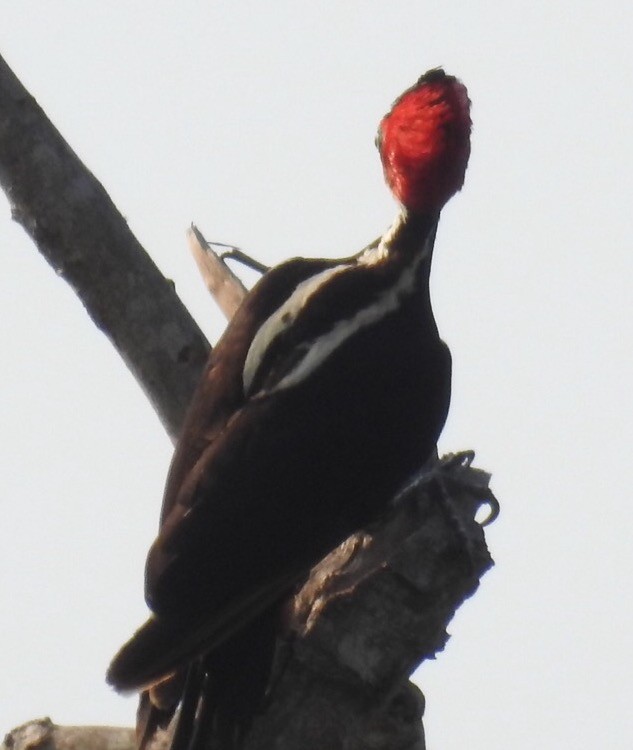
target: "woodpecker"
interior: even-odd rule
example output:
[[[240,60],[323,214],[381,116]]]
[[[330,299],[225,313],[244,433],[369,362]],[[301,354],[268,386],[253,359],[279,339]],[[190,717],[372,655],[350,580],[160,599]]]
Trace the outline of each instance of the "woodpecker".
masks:
[[[158,535],[148,554],[145,577],[146,599],[153,614],[114,658],[106,678],[118,691],[142,690],[138,737],[142,746],[182,703],[174,744],[180,748],[204,747],[206,730],[226,722],[226,746],[246,728],[264,692],[274,645],[277,607],[327,553],[354,532],[380,518],[398,491],[433,454],[447,415],[450,398],[451,356],[439,336],[430,301],[429,276],[438,220],[443,206],[462,186],[470,152],[470,104],[465,87],[456,78],[434,68],[398,98],[380,124],[377,141],[386,181],[400,206],[395,222],[379,241],[360,254],[340,260],[295,258],[268,271],[248,294],[213,351],[188,410],[166,483]]]

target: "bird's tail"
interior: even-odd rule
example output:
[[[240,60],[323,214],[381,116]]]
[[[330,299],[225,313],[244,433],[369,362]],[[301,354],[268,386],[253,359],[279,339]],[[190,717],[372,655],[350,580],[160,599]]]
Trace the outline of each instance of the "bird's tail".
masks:
[[[148,689],[144,690],[140,693],[136,721],[136,742],[138,750],[147,750],[158,730],[167,730],[182,699],[188,674],[188,668],[179,670],[169,677]]]
[[[137,743],[139,750],[148,750],[156,731],[167,727],[178,710],[170,750],[238,750],[262,704],[270,678],[274,657],[280,607],[276,605],[267,609],[245,628],[236,633],[218,649],[190,663],[187,669],[178,671],[168,678],[141,693],[137,715]]]

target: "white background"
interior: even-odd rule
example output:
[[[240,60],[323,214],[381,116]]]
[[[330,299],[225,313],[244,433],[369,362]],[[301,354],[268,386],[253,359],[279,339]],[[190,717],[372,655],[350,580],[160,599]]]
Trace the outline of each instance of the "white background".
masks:
[[[625,2],[434,2],[326,0],[312,2],[110,2],[1,2],[0,50],[72,146],[104,185],[134,231],[213,341],[224,323],[205,292],[186,248],[184,230],[193,219],[209,238],[235,243],[269,264],[294,254],[340,256],[358,249],[388,226],[394,211],[373,143],[377,123],[395,97],[428,68],[440,65],[464,79],[473,101],[473,152],[465,188],[444,211],[432,282],[436,317],[454,356],[453,405],[441,446],[445,451],[474,447],[504,507],[487,537],[497,565],[451,624],[452,637],[444,653],[416,674],[426,694],[429,750],[476,748],[628,748],[633,744],[631,671],[633,666],[631,445],[633,186],[633,67],[630,46],[633,13]],[[1,563],[0,568],[0,729],[45,714],[58,723],[132,723],[135,703],[108,690],[102,677],[111,655],[144,617],[141,569],[153,535],[171,446],[136,383],[70,291],[40,257],[1,199],[0,204],[0,442]]]

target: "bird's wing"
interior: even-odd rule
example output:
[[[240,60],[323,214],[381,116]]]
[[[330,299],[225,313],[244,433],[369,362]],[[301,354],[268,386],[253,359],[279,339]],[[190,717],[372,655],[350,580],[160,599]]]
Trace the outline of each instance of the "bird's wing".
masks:
[[[249,403],[243,389],[243,369],[248,350],[259,327],[294,291],[305,279],[333,265],[332,260],[295,258],[273,269],[257,283],[233,318],[211,355],[188,410],[170,469],[163,501],[159,534],[148,556],[146,572],[146,596],[150,605],[177,613],[174,617],[152,617],[117,654],[109,670],[108,679],[115,687],[124,690],[151,684],[179,666],[204,644],[210,646],[230,634],[247,609],[255,614],[289,588],[298,577],[298,569],[287,570],[239,593],[235,599],[225,601],[215,612],[213,592],[209,592],[208,606],[204,606],[204,577],[211,574],[205,561],[205,570],[196,569],[196,560],[218,561],[220,573],[228,582],[236,574],[222,566],[229,565],[233,548],[230,514],[226,524],[221,519],[227,514],[220,508],[214,513],[213,479],[217,471],[222,474],[223,456],[243,454],[243,466],[248,467],[247,447],[243,441],[244,430],[232,430],[235,419]],[[242,523],[242,549],[258,538],[261,529],[244,526],[245,512],[237,514]],[[231,506],[231,487],[225,487],[219,504]],[[187,591],[194,592],[195,605],[187,607]]]
[[[213,350],[188,408],[167,479],[160,518],[162,524],[182,495],[182,488],[189,474],[202,455],[225,428],[232,415],[246,403],[243,385],[243,370],[248,351],[261,323],[274,313],[305,279],[332,265],[334,260],[294,258],[272,269],[262,277],[247,296]]]
[[[186,617],[176,618],[150,617],[116,655],[110,665],[106,678],[109,684],[122,692],[149,688],[159,682],[168,678],[197,656],[210,650],[219,645],[276,600],[296,582],[298,575],[286,573],[233,602],[230,606],[216,613],[207,613],[196,618]]]

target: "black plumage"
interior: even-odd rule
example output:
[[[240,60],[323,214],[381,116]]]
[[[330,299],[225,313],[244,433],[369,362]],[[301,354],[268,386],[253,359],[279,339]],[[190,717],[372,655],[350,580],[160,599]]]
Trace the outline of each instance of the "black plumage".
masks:
[[[187,414],[166,485],[159,534],[147,557],[146,597],[153,614],[114,658],[108,673],[108,681],[120,690],[142,689],[138,727],[141,746],[169,719],[181,699],[181,718],[175,741],[177,748],[205,746],[212,726],[226,748],[246,729],[264,694],[274,649],[278,606],[321,558],[353,532],[379,518],[402,485],[433,455],[449,406],[451,357],[439,336],[430,301],[428,276],[441,204],[411,211],[405,206],[381,241],[359,256],[337,261],[296,259],[269,270],[248,295],[212,353]],[[451,98],[461,83],[435,71],[428,83]],[[428,94],[424,77],[411,92]],[[434,94],[426,108],[444,102]],[[437,130],[437,143],[451,130]],[[468,107],[465,94],[457,104]]]

